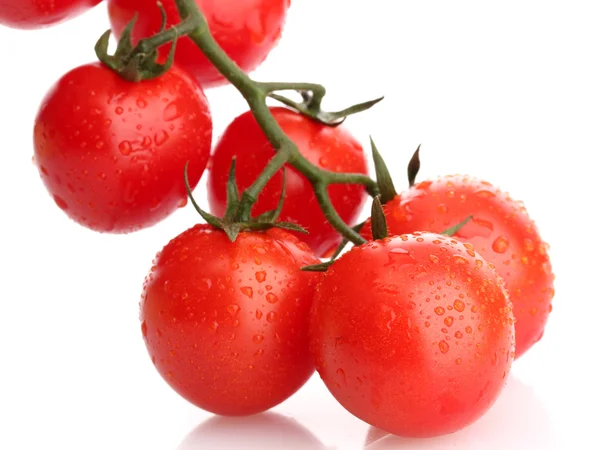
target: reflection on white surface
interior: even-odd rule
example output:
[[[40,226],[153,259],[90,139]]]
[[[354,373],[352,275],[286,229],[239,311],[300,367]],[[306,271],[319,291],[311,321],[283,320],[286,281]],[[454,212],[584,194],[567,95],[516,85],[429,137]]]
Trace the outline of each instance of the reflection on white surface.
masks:
[[[425,450],[445,450],[449,449],[472,450],[526,450],[534,448],[539,449],[551,450],[560,448],[552,429],[552,423],[544,407],[534,393],[533,388],[510,376],[507,384],[500,397],[492,409],[473,425],[459,432],[450,435],[429,439],[409,439],[392,436],[371,426],[364,449],[373,450],[396,449]]]
[[[214,417],[202,423],[189,434],[176,450],[234,450],[268,450],[272,449],[301,450],[325,450],[325,446],[306,428],[293,419],[271,412],[253,416],[237,418],[223,417]]]

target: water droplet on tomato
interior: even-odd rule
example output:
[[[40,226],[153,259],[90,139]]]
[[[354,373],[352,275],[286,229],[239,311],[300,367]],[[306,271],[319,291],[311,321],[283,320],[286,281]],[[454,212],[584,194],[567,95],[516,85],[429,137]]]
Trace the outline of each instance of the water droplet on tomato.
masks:
[[[455,333],[455,337],[458,339],[461,339],[463,336],[462,332],[458,331]]]
[[[439,263],[439,258],[435,255],[431,255],[430,254],[429,259],[432,263],[437,264]]]
[[[463,312],[465,308],[465,305],[463,301],[459,300],[455,300],[453,305],[455,310],[459,312]]]
[[[169,134],[164,130],[162,130],[154,134],[154,141],[157,146],[160,146],[166,142],[169,138]]]
[[[132,146],[131,142],[124,140],[118,144],[118,148],[121,153],[125,156],[126,156],[130,155],[133,149]]]
[[[342,382],[346,387],[347,385],[347,381],[345,372],[342,368],[338,368],[336,372],[337,375],[342,378]]]
[[[123,114],[124,110],[123,108],[119,106],[119,107],[116,108],[115,111],[116,114],[119,115]]]
[[[166,107],[163,112],[163,119],[166,121],[171,121],[175,120],[181,116],[181,113],[178,106],[176,102],[170,102]]]
[[[212,330],[216,332],[217,331],[219,327],[219,323],[215,321],[216,322],[212,322],[211,327]]]
[[[152,140],[150,136],[144,136],[141,143],[142,148],[149,148],[152,144]]]
[[[457,365],[461,365],[462,364],[462,360],[461,358],[457,358],[455,361],[455,362]]]
[[[275,303],[279,300],[278,299],[277,295],[274,294],[270,292],[266,295],[266,300],[270,303]]]
[[[488,190],[483,189],[476,192],[475,193],[476,196],[480,198],[492,198],[496,196],[496,194]]]
[[[253,338],[253,342],[256,344],[260,344],[264,340],[264,336],[262,335],[255,335]]]
[[[267,314],[266,319],[269,323],[274,323],[277,318],[277,313],[273,311],[272,311]]]
[[[471,326],[467,326],[465,329],[465,332],[468,334],[472,334],[472,328]]]
[[[442,214],[444,214],[448,212],[448,206],[444,204],[440,204],[439,206],[438,204],[438,212]]]
[[[143,337],[146,337],[147,335],[147,326],[145,320],[141,325],[141,329]]]
[[[240,309],[241,308],[237,305],[233,304],[228,306],[227,307],[227,312],[233,317],[234,317],[239,313]]]
[[[469,262],[467,259],[459,255],[455,255],[454,254],[453,259],[454,264],[463,265],[468,264]]]
[[[440,341],[438,345],[439,345],[439,348],[442,353],[445,354],[449,351],[449,344],[445,341]]]
[[[68,205],[65,200],[64,200],[60,197],[58,195],[54,195],[53,198],[56,204],[59,208],[63,210],[67,210],[68,209]]]
[[[264,271],[258,271],[260,272],[256,272],[255,275],[256,280],[260,283],[264,282],[266,279],[266,272]]]
[[[147,103],[145,99],[142,98],[138,98],[136,102],[136,104],[140,109],[144,109],[147,107]]]
[[[440,315],[440,316],[445,314],[445,309],[443,307],[439,306],[434,309],[435,314]]]
[[[260,310],[256,310],[255,317],[260,320],[262,318],[263,314],[264,313]]]
[[[508,241],[504,236],[499,236],[494,242],[492,246],[493,250],[497,253],[498,253],[502,254],[506,252],[509,246],[509,242]]]
[[[444,321],[445,325],[449,327],[452,326],[454,320],[452,316],[449,316],[444,319]]]
[[[252,287],[246,286],[240,289],[242,293],[248,297],[249,298],[253,298],[253,291]]]

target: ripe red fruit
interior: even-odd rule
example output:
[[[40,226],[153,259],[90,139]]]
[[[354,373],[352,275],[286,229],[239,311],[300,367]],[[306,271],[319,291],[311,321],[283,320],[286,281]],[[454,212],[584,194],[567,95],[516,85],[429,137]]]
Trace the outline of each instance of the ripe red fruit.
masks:
[[[554,296],[553,275],[547,245],[541,238],[538,230],[522,203],[512,200],[510,196],[487,182],[464,176],[448,176],[432,181],[422,181],[383,206],[390,234],[402,234],[417,231],[441,232],[459,223],[471,214],[474,218],[455,234],[456,238],[472,244],[475,251],[494,266],[499,275],[505,280],[516,320],[516,358],[520,356],[541,339],[552,307],[551,303]],[[369,221],[361,232],[365,238],[371,239]]]
[[[212,121],[206,97],[199,85],[180,69],[173,68],[161,77],[139,83],[128,82],[102,64],[95,63],[81,66],[67,73],[51,88],[42,102],[35,121],[34,135],[35,161],[45,186],[56,203],[71,219],[84,226],[100,232],[126,233],[154,225],[185,204],[187,197],[183,175],[185,164],[189,161],[189,179],[192,188],[196,186],[207,164],[210,152],[212,133]]]
[[[141,305],[142,332],[149,353],[156,368],[168,384],[183,397],[198,407],[220,415],[251,415],[267,410],[288,398],[302,386],[315,371],[308,345],[308,320],[315,286],[323,274],[300,271],[301,267],[320,262],[307,246],[287,232],[279,229],[271,229],[265,232],[241,232],[233,243],[223,232],[206,225],[197,225],[173,239],[159,254],[145,283]]]
[[[311,312],[310,341],[318,372],[332,394],[350,412],[367,423],[393,434],[412,437],[430,437],[454,432],[474,422],[488,410],[501,392],[514,357],[514,319],[503,283],[491,266],[474,251],[472,246],[441,235],[426,233],[417,233],[378,240],[353,248],[338,259],[328,270],[318,287]]]

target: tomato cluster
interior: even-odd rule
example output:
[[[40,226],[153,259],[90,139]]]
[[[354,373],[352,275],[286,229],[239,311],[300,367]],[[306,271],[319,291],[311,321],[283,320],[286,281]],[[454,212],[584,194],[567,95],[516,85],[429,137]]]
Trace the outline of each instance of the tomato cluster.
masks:
[[[468,176],[446,176],[418,183],[397,195],[375,149],[377,182],[370,180],[365,150],[333,114],[321,112],[318,89],[308,84],[298,88],[305,103],[283,100],[287,107],[267,107],[265,86],[242,76],[258,67],[278,41],[290,0],[163,0],[163,11],[148,1],[107,0],[112,29],[121,38],[116,56],[110,61],[97,50],[101,61],[77,67],[58,80],[42,101],[34,125],[34,159],[44,185],[59,208],[77,224],[102,233],[129,233],[153,226],[187,204],[188,197],[208,223],[195,225],[174,238],[158,253],[144,284],[141,303],[141,332],[153,365],[173,390],[198,407],[219,415],[242,416],[264,412],[291,397],[317,372],[331,393],[350,413],[387,432],[403,436],[428,437],[459,431],[481,417],[499,397],[513,362],[541,339],[552,307],[554,277],[546,245],[522,204],[487,182]],[[0,24],[24,29],[53,25],[99,3],[95,0],[0,2]],[[234,119],[214,147],[212,118],[205,90],[232,80],[248,99],[251,110]],[[185,25],[204,17],[211,34],[191,37],[192,29],[184,29],[172,54],[170,27]],[[208,166],[208,214],[198,207],[192,194]],[[361,226],[356,224],[369,195],[374,197],[372,216]],[[215,61],[236,64],[243,75],[232,76]],[[139,46],[166,36],[156,47],[135,53]],[[276,170],[270,170],[276,153],[287,157]],[[343,253],[342,234],[356,244]],[[359,105],[346,113],[367,109]],[[325,265],[322,258],[335,254]]]

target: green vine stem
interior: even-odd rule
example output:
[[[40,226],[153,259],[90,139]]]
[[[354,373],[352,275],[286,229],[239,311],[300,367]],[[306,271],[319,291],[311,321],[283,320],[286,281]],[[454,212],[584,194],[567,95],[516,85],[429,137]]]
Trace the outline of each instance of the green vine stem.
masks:
[[[244,97],[263,132],[276,152],[262,173],[250,187],[243,192],[240,205],[246,212],[250,211],[260,192],[274,174],[288,163],[305,176],[312,185],[320,207],[327,219],[338,232],[348,240],[358,245],[367,242],[357,232],[343,221],[333,206],[327,192],[327,187],[332,184],[362,184],[372,197],[379,194],[377,183],[367,175],[355,173],[338,173],[322,169],[309,162],[300,152],[295,144],[283,131],[267,106],[266,99],[276,91],[292,90],[310,94],[302,95],[309,100],[309,104],[318,108],[325,94],[325,87],[311,83],[263,83],[254,81],[231,60],[210,33],[207,21],[194,0],[175,0],[181,19],[180,23],[153,36],[139,41],[133,50],[131,57],[142,54],[150,54],[158,47],[185,35],[189,36],[203,53],[219,71]]]

